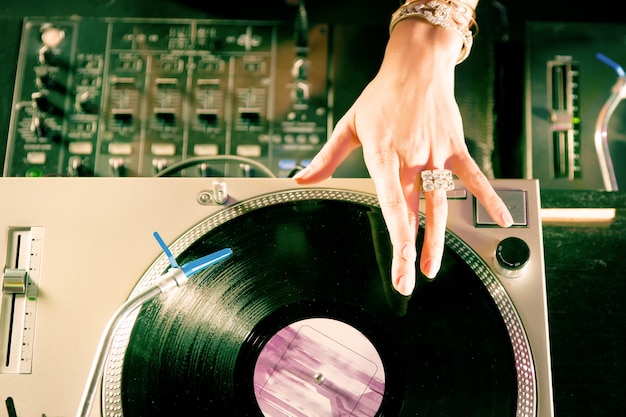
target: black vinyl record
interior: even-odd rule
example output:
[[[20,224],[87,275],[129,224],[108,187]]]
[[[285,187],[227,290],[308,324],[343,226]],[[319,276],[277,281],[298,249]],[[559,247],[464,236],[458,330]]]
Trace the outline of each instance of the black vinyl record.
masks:
[[[192,277],[186,286],[149,303],[138,313],[124,357],[121,379],[122,410],[126,417],[149,416],[263,416],[255,395],[254,380],[255,365],[265,345],[278,332],[291,324],[310,318],[326,318],[347,324],[365,336],[377,351],[384,369],[384,385],[381,402],[370,416],[431,416],[498,417],[515,416],[518,408],[518,377],[513,342],[501,311],[476,269],[486,273],[471,251],[458,251],[447,245],[439,276],[431,281],[419,276],[413,296],[407,298],[396,293],[390,285],[391,247],[380,209],[374,205],[351,201],[305,198],[278,202],[243,212],[211,229],[190,245],[178,258],[181,264],[226,247],[234,252],[230,258]],[[328,415],[361,415],[343,412]],[[344,383],[333,389],[351,388]]]

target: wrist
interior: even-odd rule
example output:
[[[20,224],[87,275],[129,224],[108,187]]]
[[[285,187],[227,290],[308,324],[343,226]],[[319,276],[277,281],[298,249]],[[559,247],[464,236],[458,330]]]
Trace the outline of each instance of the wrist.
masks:
[[[438,26],[433,25],[421,19],[405,19],[397,24],[391,35],[387,45],[386,56],[394,57],[412,63],[411,67],[418,63],[422,66],[434,68],[441,67],[454,67],[463,44],[462,39],[455,33]]]
[[[397,25],[407,21],[416,20],[420,20],[454,33],[462,40],[462,45],[458,56],[457,63],[460,63],[468,57],[473,43],[473,38],[472,27],[475,34],[479,30],[475,20],[475,11],[473,5],[477,4],[477,0],[475,0],[470,4],[465,1],[457,0],[410,0],[398,8],[392,15],[389,28],[391,37]]]

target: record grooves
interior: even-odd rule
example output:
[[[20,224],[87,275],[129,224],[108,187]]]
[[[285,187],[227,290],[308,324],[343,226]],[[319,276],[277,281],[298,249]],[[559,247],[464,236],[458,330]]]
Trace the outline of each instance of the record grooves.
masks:
[[[520,330],[512,307],[493,296],[495,282],[480,259],[450,234],[440,275],[432,282],[420,278],[413,296],[408,300],[391,290],[389,275],[391,249],[379,207],[345,192],[333,200],[295,192],[236,213],[195,239],[178,258],[183,263],[224,247],[233,249],[233,257],[193,277],[188,285],[145,306],[138,315],[124,353],[121,375],[121,404],[125,416],[204,416],[208,415],[263,416],[254,394],[254,369],[263,348],[274,335],[290,324],[311,318],[328,318],[347,324],[362,333],[376,349],[384,368],[384,392],[377,416],[506,416],[525,415],[519,412],[520,393],[528,382],[520,380],[517,360],[526,355],[527,343],[510,336]]]

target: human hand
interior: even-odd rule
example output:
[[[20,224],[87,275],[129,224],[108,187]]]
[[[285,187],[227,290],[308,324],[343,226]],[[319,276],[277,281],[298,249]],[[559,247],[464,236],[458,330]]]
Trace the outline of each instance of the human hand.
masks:
[[[383,62],[378,73],[347,112],[338,122],[327,142],[308,167],[294,177],[299,184],[315,183],[329,177],[346,157],[358,146],[362,146],[365,163],[374,184],[393,247],[392,278],[394,288],[403,295],[411,294],[415,285],[416,240],[419,223],[420,172],[427,169],[449,169],[461,179],[469,191],[480,201],[497,224],[506,228],[513,223],[510,213],[470,155],[465,143],[461,115],[454,96],[454,72],[461,39],[454,33],[428,24],[417,19],[408,19],[398,24],[389,41]],[[419,268],[426,277],[434,278],[439,270],[443,254],[448,207],[445,190],[425,191],[425,210],[426,224]]]

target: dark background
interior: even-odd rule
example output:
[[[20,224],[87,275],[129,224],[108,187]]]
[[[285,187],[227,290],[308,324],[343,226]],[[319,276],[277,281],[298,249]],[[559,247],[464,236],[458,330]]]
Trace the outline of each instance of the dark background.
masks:
[[[457,97],[463,115],[467,141],[473,156],[489,177],[508,178],[524,177],[524,34],[526,21],[569,21],[622,23],[625,19],[617,10],[620,2],[613,0],[604,1],[601,7],[593,7],[583,1],[547,1],[481,0],[477,11],[480,33],[476,39],[471,56],[457,71]],[[166,18],[212,18],[292,21],[295,17],[297,0],[231,1],[202,0],[4,0],[0,6],[0,130],[0,137],[7,137],[22,18],[26,16],[80,16]],[[323,22],[332,24],[333,87],[335,98],[333,113],[335,122],[348,109],[365,85],[376,74],[387,40],[390,15],[398,6],[399,0],[307,0],[306,5],[311,23]],[[340,170],[337,176],[367,176],[367,171],[351,162],[348,169]],[[4,155],[6,144],[0,140],[0,154]],[[360,156],[357,151],[352,160],[357,161]]]
[[[542,194],[543,207],[617,207],[617,219],[606,227],[544,226],[544,233],[552,351],[555,412],[557,417],[623,416],[626,394],[626,308],[624,303],[626,290],[626,267],[624,257],[626,245],[626,196],[622,193],[580,192],[544,190]],[[521,155],[523,118],[524,38],[525,23],[529,21],[563,21],[624,23],[626,19],[621,10],[623,2],[613,0],[596,3],[573,1],[503,0],[498,3],[488,0],[482,0],[479,6],[479,21],[483,40],[493,52],[487,72],[480,52],[473,54],[458,75],[475,87],[469,94],[477,97],[486,92],[494,101],[494,110],[498,115],[494,133],[493,174],[498,177],[523,177]],[[3,0],[0,6],[0,138],[7,134],[22,18],[26,16],[66,16],[71,15],[125,17],[253,19],[258,20],[291,20],[296,8],[282,0],[249,0],[227,1],[203,0]],[[398,5],[398,0],[308,0],[310,22],[327,22],[333,25],[332,49],[335,59],[335,121],[349,107],[365,85],[374,75],[382,58],[390,15]],[[11,196],[0,196],[4,205]],[[0,154],[4,154],[4,143],[0,141]],[[468,109],[460,98],[461,109]],[[494,78],[485,79],[486,72]]]

